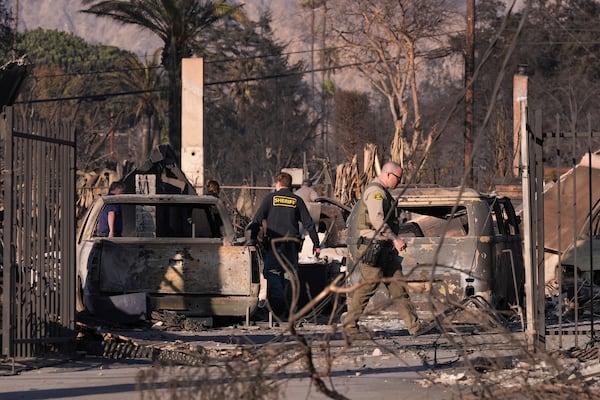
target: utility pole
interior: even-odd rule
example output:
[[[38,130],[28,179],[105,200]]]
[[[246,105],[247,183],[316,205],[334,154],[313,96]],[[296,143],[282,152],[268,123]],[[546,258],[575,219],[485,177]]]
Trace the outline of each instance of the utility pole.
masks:
[[[320,68],[322,69],[321,78],[321,88],[322,132],[323,158],[328,158],[329,151],[328,150],[328,108],[329,106],[326,97],[327,96],[325,86],[327,73],[325,69],[326,65],[327,25],[327,1],[323,0],[322,5],[322,10],[323,14],[322,19],[321,52],[321,57]]]
[[[14,11],[14,26],[13,35],[12,48],[11,50],[13,59],[16,59],[17,37],[18,33],[19,11],[19,0],[15,0]]]
[[[326,0],[300,0],[299,4],[301,7],[310,9],[310,56],[311,74],[310,78],[311,82],[312,105],[310,114],[313,121],[320,119],[321,121],[316,129],[320,129],[320,135],[323,142],[323,149],[324,157],[327,157],[326,140],[326,132],[324,118],[324,100],[322,92],[324,88],[321,88],[321,101],[320,108],[321,114],[319,117],[316,93],[317,95],[315,71],[316,70],[315,51],[315,43],[317,39],[317,8],[323,8],[323,35],[321,45],[323,49],[319,51],[324,53],[325,39],[325,29],[326,5]],[[312,147],[312,158],[315,158],[319,152],[318,144],[315,140]],[[324,72],[321,73],[324,81]],[[321,57],[322,64],[324,57]]]
[[[465,54],[465,128],[464,138],[465,140],[464,147],[465,186],[473,187],[473,88],[474,60],[475,54],[474,47],[475,25],[475,0],[467,0],[466,29]]]
[[[313,4],[310,11],[311,13],[311,52],[310,50],[311,58],[311,84],[312,104],[313,118],[317,117],[316,116],[316,110],[315,87],[315,68],[316,70],[315,61],[315,9]]]

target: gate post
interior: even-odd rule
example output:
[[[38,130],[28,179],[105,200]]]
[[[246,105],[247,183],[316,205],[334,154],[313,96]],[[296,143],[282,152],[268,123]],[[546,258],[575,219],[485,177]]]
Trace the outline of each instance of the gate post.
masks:
[[[12,344],[14,340],[14,330],[12,324],[14,312],[14,301],[12,300],[15,289],[13,276],[12,247],[12,235],[7,227],[12,225],[12,200],[11,196],[5,194],[3,200],[4,211],[3,228],[3,269],[2,284],[3,288],[2,297],[2,355],[10,357],[14,357],[14,353]],[[12,143],[11,135],[13,130],[13,111],[12,107],[5,107],[0,116],[0,139],[3,143],[3,152],[0,168],[3,175],[4,183],[5,188],[12,187],[12,173],[5,173],[10,170],[8,166],[12,165],[12,151],[10,147]]]
[[[526,125],[527,115],[527,98],[523,97],[519,102],[520,120],[520,154],[521,160],[520,171],[522,183],[522,205],[523,211],[522,216],[523,234],[523,253],[525,272],[525,287],[526,309],[526,338],[527,344],[530,349],[533,344],[537,334],[535,320],[536,311],[535,292],[533,265],[533,250],[532,241],[533,241],[531,217],[531,194],[529,182],[530,177],[529,164],[529,144]]]
[[[541,162],[541,145],[536,144],[535,137],[531,137],[527,124],[528,111],[527,106],[527,97],[523,96],[520,100],[520,143],[522,192],[523,200],[522,204],[523,210],[522,218],[523,230],[523,253],[525,272],[526,313],[527,317],[526,330],[526,340],[529,350],[545,350],[545,336],[544,287],[543,252],[544,248],[543,231],[543,172]],[[541,129],[541,121],[540,114],[536,114],[537,129]]]

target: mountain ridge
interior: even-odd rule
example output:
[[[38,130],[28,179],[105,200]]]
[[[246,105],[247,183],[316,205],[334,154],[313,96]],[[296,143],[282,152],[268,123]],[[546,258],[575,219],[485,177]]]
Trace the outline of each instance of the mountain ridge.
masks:
[[[83,5],[82,0],[19,0],[18,21],[18,31],[22,32],[39,28],[70,32],[82,38],[92,44],[100,44],[118,47],[135,53],[139,56],[152,53],[163,46],[160,39],[146,30],[132,25],[123,24],[106,17],[100,17],[82,12],[87,6]],[[302,27],[306,19],[305,11],[293,0],[248,0],[244,6],[244,10],[251,19],[257,19],[261,12],[270,10],[273,18],[273,30],[282,42],[290,44],[293,48],[306,47],[307,39],[302,37],[302,32],[306,32],[306,27]],[[17,16],[14,6],[17,0],[6,0],[7,6],[13,10],[13,16]]]
[[[160,40],[153,35],[135,26],[121,24],[108,18],[100,18],[93,15],[80,12],[84,7],[81,0],[19,0],[18,21],[18,32],[33,30],[39,28],[70,32],[82,38],[92,44],[100,44],[117,47],[134,52],[140,56],[151,53],[162,46]],[[14,7],[15,0],[6,1],[13,11],[13,16],[17,17]]]

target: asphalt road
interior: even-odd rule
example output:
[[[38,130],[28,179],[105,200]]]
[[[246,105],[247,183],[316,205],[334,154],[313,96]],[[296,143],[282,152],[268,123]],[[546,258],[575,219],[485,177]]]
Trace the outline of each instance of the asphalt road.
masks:
[[[167,396],[170,392],[163,383],[157,390],[142,391],[136,386],[139,375],[154,368],[150,362],[136,361],[120,361],[85,359],[39,369],[26,371],[14,376],[4,376],[0,378],[0,399],[25,399],[29,400],[48,399],[80,399],[103,400],[147,398],[150,393],[159,394],[165,398],[175,398]],[[344,371],[337,371],[332,374],[331,381],[339,393],[351,399],[401,398],[406,399],[449,399],[451,394],[436,386],[423,387],[419,382],[423,379],[421,375],[422,370],[419,366],[370,368],[366,367],[350,368]],[[328,398],[317,390],[305,376],[281,375],[276,381],[281,387],[282,399],[324,399]],[[191,367],[182,367],[179,372]]]
[[[44,358],[25,360],[0,360],[0,399],[195,399],[239,399],[242,391],[253,393],[250,399],[401,399],[406,400],[468,398],[486,375],[489,385],[502,392],[504,385],[523,385],[523,398],[527,398],[530,378],[537,379],[543,375],[548,382],[559,382],[557,388],[569,384],[579,391],[584,382],[597,390],[596,380],[579,381],[563,376],[565,370],[581,371],[582,376],[597,376],[598,347],[591,347],[578,356],[589,362],[568,358],[568,366],[555,368],[557,361],[541,354],[524,352],[524,335],[520,330],[482,329],[472,326],[460,327],[443,335],[433,332],[414,338],[408,335],[401,322],[392,318],[365,320],[364,325],[372,334],[372,339],[348,344],[335,327],[325,324],[305,323],[297,327],[297,336],[293,335],[288,326],[274,327],[266,323],[257,323],[252,326],[229,326],[211,329],[182,330],[158,325],[150,329],[121,329],[92,326],[82,330],[78,356],[70,359]],[[546,338],[547,350],[578,348],[577,335],[560,337],[550,336]],[[314,364],[314,375],[309,374],[308,359]],[[311,358],[306,357],[307,349],[311,349]],[[581,335],[579,347],[586,343]],[[321,390],[315,386],[320,382],[324,385]]]
[[[116,337],[133,339],[136,344],[162,349],[164,354],[182,351],[203,353],[206,357],[202,363],[195,365],[166,365],[147,359],[114,359],[85,354],[74,360],[16,361],[14,376],[9,362],[3,363],[0,374],[0,399],[99,399],[141,398],[189,399],[196,395],[198,390],[206,391],[208,399],[237,398],[238,394],[228,389],[234,382],[246,390],[253,390],[266,398],[297,399],[325,399],[330,398],[317,389],[308,374],[305,360],[298,356],[298,342],[284,329],[263,326],[237,327],[199,332],[121,331],[116,333]],[[375,332],[374,340],[362,341],[349,346],[338,333],[326,332],[328,328],[321,326],[306,326],[298,329],[301,334],[311,345],[316,370],[323,375],[326,388],[350,399],[449,399],[453,394],[442,386],[430,384],[431,377],[445,370],[448,374],[461,367],[455,351],[433,346],[437,335],[426,335],[416,339],[407,335],[404,329]],[[225,364],[238,371],[223,375]],[[248,350],[253,352],[250,358],[243,352]],[[208,381],[213,397],[208,397]]]

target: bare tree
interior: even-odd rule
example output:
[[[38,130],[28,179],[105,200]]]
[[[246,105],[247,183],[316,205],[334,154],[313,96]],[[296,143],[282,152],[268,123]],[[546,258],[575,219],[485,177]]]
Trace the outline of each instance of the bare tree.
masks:
[[[415,159],[420,148],[432,139],[431,134],[425,136],[421,122],[421,112],[419,104],[418,77],[420,59],[445,56],[450,52],[445,43],[445,29],[451,21],[451,14],[445,0],[344,0],[329,5],[332,29],[335,39],[339,41],[340,52],[347,62],[355,64],[360,73],[379,91],[387,98],[390,112],[394,121],[394,136],[391,146],[391,159],[398,162],[403,166]]]
[[[353,91],[337,90],[334,96],[334,105],[335,109],[333,122],[335,129],[333,139],[339,144],[347,160],[351,160],[364,146],[367,143],[374,143],[376,139],[369,120],[370,106],[369,96],[365,93]]]

